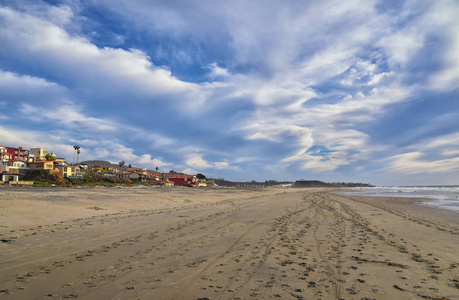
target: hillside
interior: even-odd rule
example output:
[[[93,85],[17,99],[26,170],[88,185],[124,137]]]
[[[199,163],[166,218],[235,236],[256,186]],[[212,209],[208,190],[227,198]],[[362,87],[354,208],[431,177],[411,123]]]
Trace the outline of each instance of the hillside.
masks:
[[[81,164],[85,164],[89,167],[87,168],[92,168],[95,166],[112,167],[118,169],[119,171],[123,171],[127,169],[128,167],[129,166],[125,165],[121,168],[120,168],[119,164],[112,163],[108,161],[102,160],[89,160],[85,161],[79,163]]]

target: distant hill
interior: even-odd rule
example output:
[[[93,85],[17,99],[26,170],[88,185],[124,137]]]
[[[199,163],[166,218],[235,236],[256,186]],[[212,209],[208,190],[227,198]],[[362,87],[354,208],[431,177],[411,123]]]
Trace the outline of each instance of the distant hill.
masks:
[[[119,164],[110,163],[109,161],[101,160],[90,160],[86,161],[80,162],[80,164],[85,164],[89,167],[87,168],[92,168],[95,166],[108,167],[112,167],[118,169],[119,171],[123,171],[127,169],[128,167],[128,165],[124,165],[121,169],[119,165]]]
[[[121,172],[126,170],[128,168],[129,164],[125,164],[121,169],[119,165],[120,164],[112,163],[108,162],[110,161],[100,160],[90,160],[86,161],[80,162],[80,164],[85,164],[89,167],[87,168],[92,168],[95,166],[112,167],[117,169]],[[154,170],[146,170],[151,173],[156,173],[156,171]],[[131,167],[135,167],[137,166],[133,166]]]
[[[341,182],[327,183],[322,181],[314,180],[301,180],[294,182],[289,181],[281,182],[270,181],[266,182],[237,182],[227,181],[223,179],[215,179],[215,183],[219,186],[230,187],[249,188],[262,187],[285,186],[289,185],[289,184],[296,188],[302,188],[325,187],[371,187],[372,185],[364,183],[349,183]]]
[[[289,181],[281,182],[274,181],[256,182],[237,182],[229,181],[222,179],[212,179],[218,186],[225,187],[247,188],[262,187],[268,187],[279,186],[286,185],[294,183]]]
[[[299,180],[295,182],[293,186],[297,188],[307,188],[328,187],[372,187],[373,185],[365,183],[353,183],[339,182],[327,183],[322,181],[314,180]]]

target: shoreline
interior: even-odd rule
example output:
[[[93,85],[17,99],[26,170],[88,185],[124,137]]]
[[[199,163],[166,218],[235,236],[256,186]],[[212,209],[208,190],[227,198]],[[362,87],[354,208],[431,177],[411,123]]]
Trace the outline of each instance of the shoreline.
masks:
[[[436,191],[438,192],[434,194],[409,194],[410,192],[399,193],[389,192],[383,192],[377,191],[374,193],[369,193],[364,191],[346,190],[341,193],[356,196],[382,198],[413,199],[419,204],[427,207],[450,211],[454,212],[459,213],[459,201],[458,196],[454,196],[454,194],[448,194],[445,192]],[[454,202],[453,206],[452,204],[448,205],[443,202]],[[459,186],[450,186],[457,189]],[[411,188],[423,188],[421,187],[408,187]],[[388,187],[397,189],[400,187]],[[400,202],[404,202],[401,199]]]
[[[0,297],[6,299],[45,298],[112,299],[206,299],[276,299],[280,298],[315,299],[379,299],[434,298],[459,299],[459,221],[456,214],[447,214],[444,210],[418,205],[419,199],[364,197],[335,194],[341,189],[242,189],[220,188],[193,189],[189,188],[101,188],[72,190],[51,188],[43,189],[8,189],[0,189]]]

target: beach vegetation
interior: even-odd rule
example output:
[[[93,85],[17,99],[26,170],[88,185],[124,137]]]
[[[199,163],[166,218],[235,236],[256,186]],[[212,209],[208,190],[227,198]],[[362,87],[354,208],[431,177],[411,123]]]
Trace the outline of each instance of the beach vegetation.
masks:
[[[47,153],[44,157],[46,161],[52,161],[56,160],[56,159],[54,155],[48,153],[48,155]]]
[[[60,185],[64,184],[64,180],[61,174],[56,170],[49,170],[51,171],[43,170],[33,170],[28,173],[24,178],[24,180],[30,180],[36,182],[36,181],[41,182],[46,182],[49,184],[56,184]]]
[[[49,182],[40,181],[36,180],[33,181],[33,186],[37,186],[48,187],[51,185]]]

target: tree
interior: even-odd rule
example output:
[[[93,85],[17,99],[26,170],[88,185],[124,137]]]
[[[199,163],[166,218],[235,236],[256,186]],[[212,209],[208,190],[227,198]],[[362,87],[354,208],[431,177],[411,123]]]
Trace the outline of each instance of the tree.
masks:
[[[119,162],[120,169],[125,165],[125,161],[124,160],[122,161]]]
[[[157,172],[159,169],[159,167],[157,165],[155,169]]]
[[[130,164],[129,163],[128,168],[132,168],[132,164]]]
[[[198,173],[196,176],[196,178],[203,180],[201,179],[206,179],[206,176],[201,173]]]
[[[78,164],[79,157],[80,151],[80,146],[78,146],[77,151],[77,158],[76,163]]]
[[[50,161],[52,160],[54,161],[56,159],[54,155],[53,157],[53,155],[48,153],[48,154],[45,155],[45,159],[46,161]]]
[[[76,151],[79,147],[78,145],[74,145],[73,147],[74,149],[74,153],[73,162],[72,163],[76,162],[75,161],[75,157]]]

